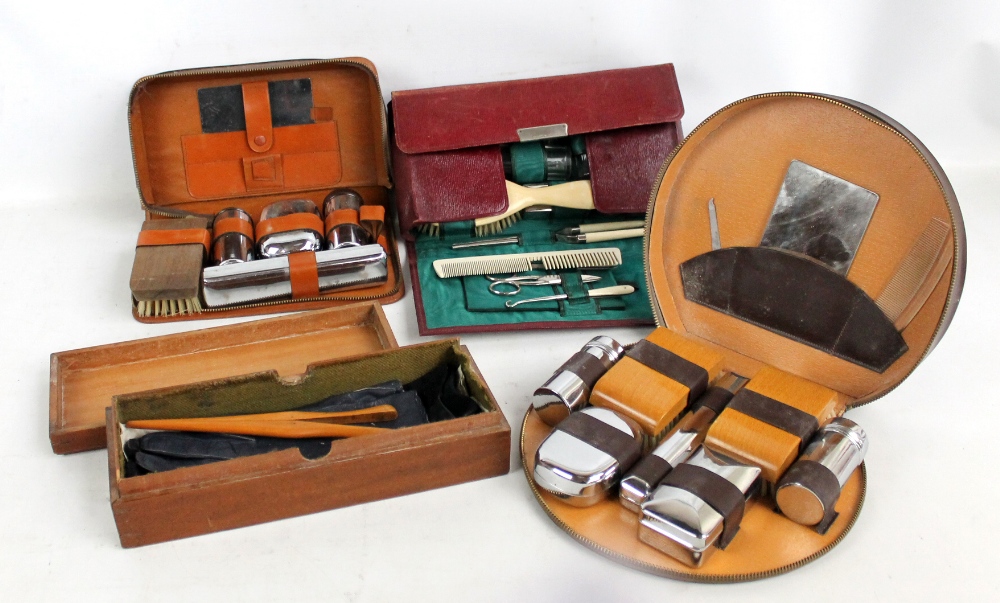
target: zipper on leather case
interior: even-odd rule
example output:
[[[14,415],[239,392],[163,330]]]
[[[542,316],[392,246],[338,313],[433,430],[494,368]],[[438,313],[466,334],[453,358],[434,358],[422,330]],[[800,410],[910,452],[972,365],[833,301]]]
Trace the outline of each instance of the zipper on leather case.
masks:
[[[371,68],[362,62],[349,59],[301,59],[248,65],[213,67],[171,71],[145,76],[136,81],[130,93],[128,117],[130,148],[136,178],[135,182],[143,210],[155,215],[170,217],[203,217],[211,220],[214,216],[172,208],[149,205],[144,196],[140,185],[131,116],[134,96],[141,86],[152,80],[195,75],[269,73],[293,68],[318,66],[336,64],[351,65],[366,71],[375,83],[380,108],[380,121],[385,168],[388,174],[390,152],[389,147],[387,117],[380,83],[376,74]],[[294,303],[325,301],[346,301],[350,302],[373,301],[394,295],[399,291],[402,279],[398,257],[398,250],[394,236],[388,235],[387,242],[397,248],[397,253],[390,253],[396,278],[392,289],[384,293],[374,295],[354,296],[346,295],[342,296],[332,295],[286,300],[278,300],[234,305],[217,308],[203,308],[201,313],[209,313],[277,306]]]

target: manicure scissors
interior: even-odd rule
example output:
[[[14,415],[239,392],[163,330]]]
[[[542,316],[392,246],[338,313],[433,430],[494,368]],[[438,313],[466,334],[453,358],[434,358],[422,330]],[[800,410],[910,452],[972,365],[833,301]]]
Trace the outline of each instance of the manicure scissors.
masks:
[[[547,275],[532,275],[501,277],[485,276],[491,282],[488,288],[491,293],[501,296],[510,296],[517,295],[523,286],[550,286],[562,284],[562,276],[558,274],[551,274]],[[580,276],[583,283],[592,283],[602,280],[599,276],[585,274]]]

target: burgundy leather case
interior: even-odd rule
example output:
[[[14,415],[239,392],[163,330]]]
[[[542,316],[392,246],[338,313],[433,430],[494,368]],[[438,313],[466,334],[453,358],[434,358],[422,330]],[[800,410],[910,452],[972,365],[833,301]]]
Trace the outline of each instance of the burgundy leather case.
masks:
[[[603,213],[645,213],[656,178],[665,159],[682,139],[680,120],[684,111],[673,64],[659,65],[559,76],[392,92],[392,158],[399,226],[407,245],[421,334],[426,334],[416,269],[416,251],[412,244],[414,227],[421,224],[458,221],[502,214],[508,206],[500,146],[521,141],[519,130],[565,123],[567,136],[584,134],[596,209]],[[530,328],[568,328],[566,323],[536,323]],[[586,327],[621,324],[613,321],[587,321]],[[510,330],[522,327],[499,324],[496,330]],[[451,333],[465,330],[447,329]]]

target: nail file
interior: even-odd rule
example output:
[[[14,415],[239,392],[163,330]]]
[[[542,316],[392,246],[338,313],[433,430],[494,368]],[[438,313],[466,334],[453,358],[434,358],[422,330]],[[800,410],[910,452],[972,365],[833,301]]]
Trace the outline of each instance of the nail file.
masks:
[[[555,236],[556,241],[578,244],[595,243],[642,237],[646,234],[643,227],[618,230],[609,230],[590,232],[578,234],[562,234],[557,232]]]
[[[710,227],[711,246],[713,250],[721,249],[721,240],[718,222],[716,206],[713,198],[708,201],[708,211]]]
[[[635,292],[635,288],[630,285],[618,285],[596,289],[591,289],[586,291],[587,296],[593,298],[610,297],[614,297],[630,295]],[[515,301],[509,300],[504,303],[507,308],[514,308],[520,305],[538,302],[547,301],[564,300],[569,299],[569,294],[557,294],[559,295],[546,296]]]
[[[875,300],[876,304],[896,326],[900,330],[906,327],[928,298],[943,274],[944,270],[953,255],[952,247],[946,245],[950,231],[949,227],[941,220],[933,218],[898,266],[885,287]]]
[[[608,231],[613,231],[631,229],[642,229],[646,226],[644,220],[633,220],[629,221],[605,222],[581,224],[579,226],[560,229],[556,234],[569,235],[574,235],[585,234]]]
[[[622,264],[621,251],[617,248],[599,248],[595,249],[482,256],[463,258],[441,259],[433,261],[434,272],[441,278],[495,274],[506,274],[529,271],[538,266],[545,270],[551,270],[583,268],[610,268]]]

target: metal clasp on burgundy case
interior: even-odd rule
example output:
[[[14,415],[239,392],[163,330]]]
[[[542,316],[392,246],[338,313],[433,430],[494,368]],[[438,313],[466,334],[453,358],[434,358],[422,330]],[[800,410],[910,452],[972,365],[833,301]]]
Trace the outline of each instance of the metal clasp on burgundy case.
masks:
[[[564,123],[523,128],[519,128],[517,132],[520,142],[527,142],[568,136],[568,125]]]

